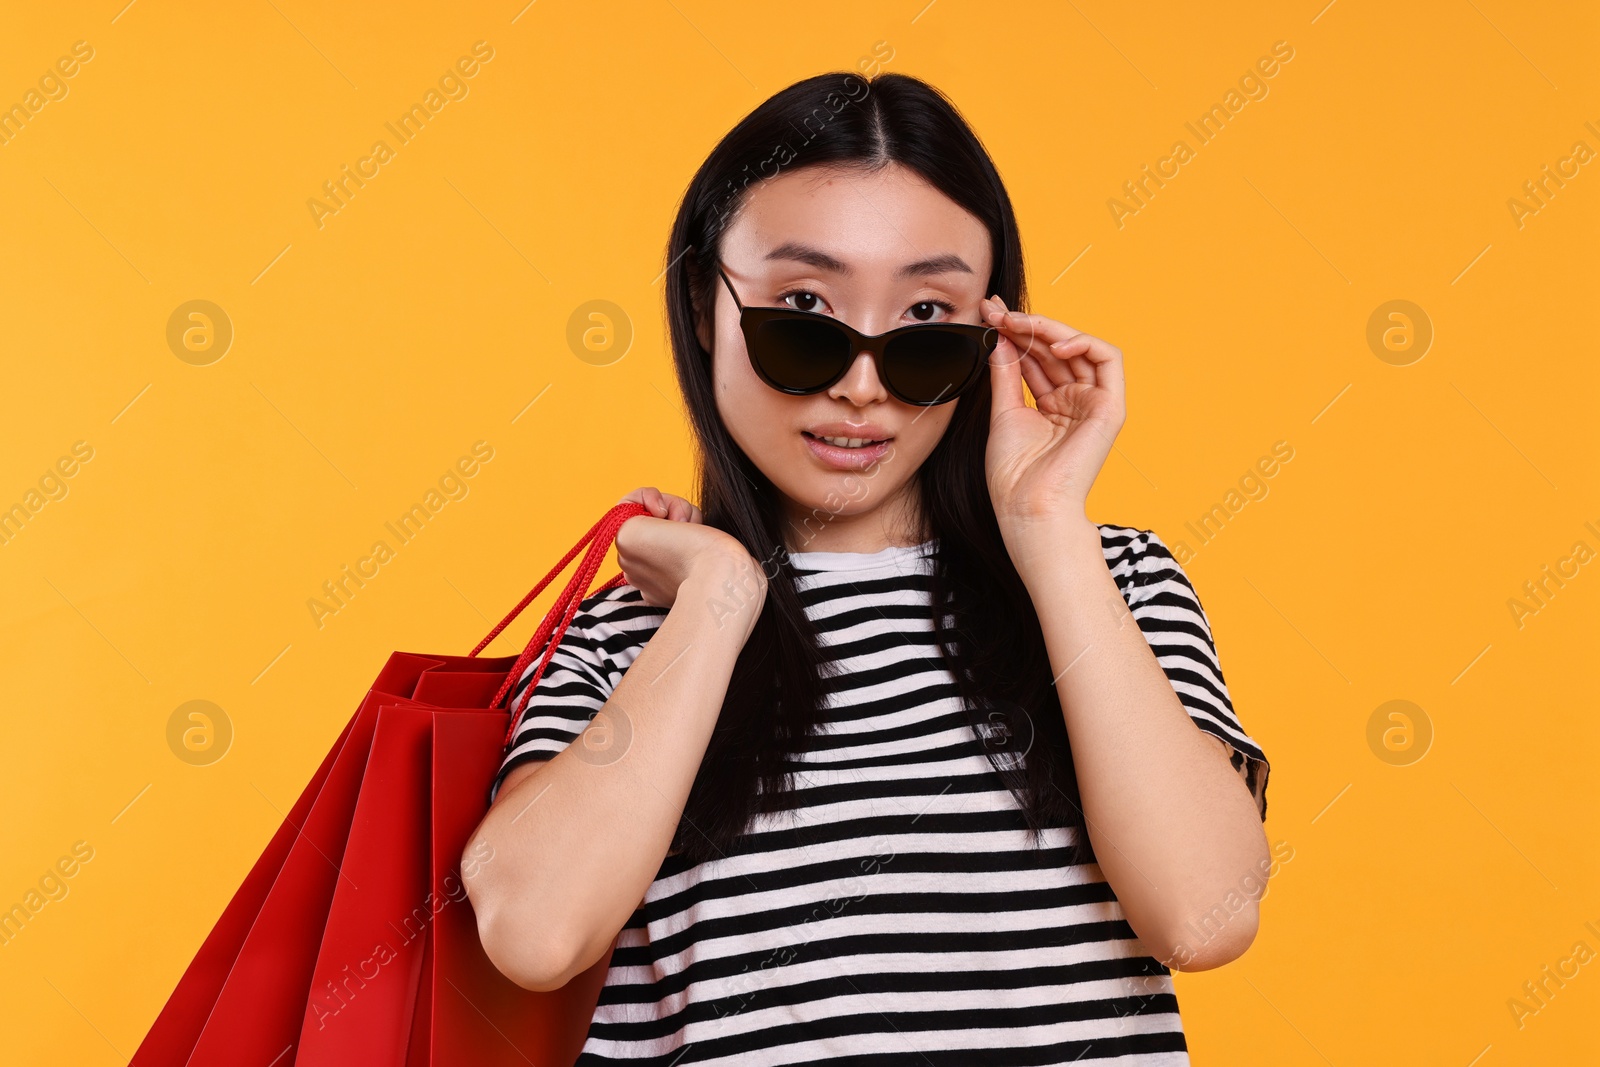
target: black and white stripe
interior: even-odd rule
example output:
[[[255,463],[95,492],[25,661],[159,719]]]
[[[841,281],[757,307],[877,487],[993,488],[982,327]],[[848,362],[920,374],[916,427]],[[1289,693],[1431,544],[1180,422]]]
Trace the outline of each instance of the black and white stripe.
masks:
[[[763,816],[726,857],[698,865],[670,855],[619,938],[580,1063],[723,1064],[1049,1064],[1111,1060],[1131,1066],[1189,1063],[1170,973],[1139,943],[1097,865],[1069,866],[1063,859],[1072,831],[1048,830],[1036,850],[1027,839],[1025,823],[962,711],[953,680],[939,657],[928,615],[931,543],[870,553],[793,552],[805,608],[844,672],[831,682],[829,727],[794,763],[790,810]],[[1152,531],[1100,525],[1105,560],[1130,610],[1197,726],[1225,740],[1264,817],[1268,764],[1234,714],[1203,608],[1177,561]],[[666,615],[626,584],[585,599],[524,713],[526,674],[512,705],[524,715],[494,785],[519,763],[551,758],[579,735]]]

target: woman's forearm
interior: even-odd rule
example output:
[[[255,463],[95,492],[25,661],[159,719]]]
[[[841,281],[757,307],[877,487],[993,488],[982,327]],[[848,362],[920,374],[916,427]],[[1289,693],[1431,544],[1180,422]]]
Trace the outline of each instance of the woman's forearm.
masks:
[[[762,605],[763,594],[741,562],[709,565],[684,582],[671,609],[587,729],[610,730],[624,749],[596,759],[581,736],[547,762],[513,769],[463,855],[481,857],[466,883],[486,953],[503,972],[528,988],[556,988],[600,958],[645,894],[666,855],[720,711],[735,662]]]
[[[1105,562],[1097,526],[1084,522],[1035,532],[1018,565],[1038,612],[1066,721],[1085,816],[1099,865],[1135,931],[1157,958],[1194,970],[1222,964],[1242,953],[1256,933],[1255,901],[1232,916],[1225,931],[1198,947],[1183,931],[1235,894],[1268,859],[1268,847],[1257,808],[1219,741],[1196,727],[1126,604]]]

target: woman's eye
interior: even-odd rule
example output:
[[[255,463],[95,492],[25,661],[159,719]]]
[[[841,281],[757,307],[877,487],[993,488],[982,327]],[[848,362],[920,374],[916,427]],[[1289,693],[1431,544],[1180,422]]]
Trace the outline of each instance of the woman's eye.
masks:
[[[820,312],[822,304],[821,298],[815,293],[804,290],[798,290],[785,293],[778,297],[780,301],[797,310],[812,312]],[[794,302],[789,304],[791,297]]]
[[[956,308],[948,302],[940,300],[929,300],[920,302],[912,306],[909,312],[917,322],[925,322],[934,321],[934,315],[941,310],[947,315],[954,315]]]

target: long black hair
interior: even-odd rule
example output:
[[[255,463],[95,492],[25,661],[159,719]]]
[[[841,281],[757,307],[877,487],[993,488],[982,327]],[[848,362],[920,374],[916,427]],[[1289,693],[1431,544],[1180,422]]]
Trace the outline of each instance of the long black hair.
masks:
[[[666,251],[666,310],[677,376],[699,444],[695,491],[707,524],[735,536],[765,568],[769,588],[761,615],[737,660],[716,725],[672,843],[672,851],[695,863],[726,854],[756,813],[780,810],[792,755],[802,751],[822,719],[825,677],[832,671],[796,590],[779,491],[734,441],[717,410],[711,355],[699,342],[695,322],[714,307],[721,240],[752,182],[817,164],[871,170],[898,163],[918,174],[984,224],[990,234],[993,266],[985,293],[998,293],[1012,309],[1026,309],[1020,239],[1011,203],[992,160],[951,102],[928,83],[903,74],[836,72],[804,79],[764,101],[721,140],[695,174],[679,206]],[[933,625],[971,722],[996,771],[1018,801],[1036,846],[1044,826],[1071,826],[1077,830],[1071,863],[1092,859],[1061,708],[1036,611],[1003,542],[987,488],[985,466],[991,399],[987,374],[959,400],[943,437],[917,472],[924,530],[939,542],[931,580]]]

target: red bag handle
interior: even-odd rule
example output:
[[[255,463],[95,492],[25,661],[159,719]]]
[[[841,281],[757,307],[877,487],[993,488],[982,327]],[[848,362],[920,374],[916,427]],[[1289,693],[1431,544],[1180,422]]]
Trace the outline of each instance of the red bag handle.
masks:
[[[588,588],[623,523],[633,517],[650,514],[649,509],[639,502],[624,502],[611,507],[554,567],[489,633],[468,655],[474,658],[519,615],[587,544],[590,548],[565,588],[547,613],[490,704],[490,708],[497,708],[515,684],[541,644],[548,638],[548,647],[527,688],[530,694],[542,676],[581,602],[589,596],[623,584],[624,576],[620,572],[592,591]],[[509,745],[516,731],[516,716],[512,714],[504,744]]]

